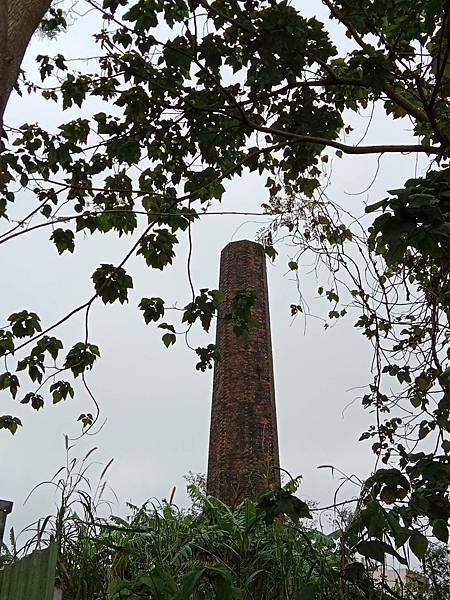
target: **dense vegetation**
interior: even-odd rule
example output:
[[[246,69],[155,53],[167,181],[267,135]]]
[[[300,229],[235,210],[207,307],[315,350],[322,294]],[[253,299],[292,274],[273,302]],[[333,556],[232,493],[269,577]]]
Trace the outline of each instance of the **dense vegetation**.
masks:
[[[46,547],[51,540],[56,541],[61,550],[57,568],[57,585],[64,590],[63,600],[109,600],[149,598],[160,600],[216,599],[269,600],[380,600],[409,599],[434,600],[445,597],[450,588],[450,564],[443,547],[428,551],[424,565],[428,582],[413,578],[406,584],[383,579],[375,561],[358,559],[342,542],[351,524],[353,514],[344,508],[329,514],[328,533],[324,533],[317,515],[324,516],[318,508],[311,508],[291,494],[297,490],[299,482],[293,480],[283,487],[262,493],[256,502],[247,500],[232,510],[213,496],[205,496],[203,478],[189,476],[190,509],[179,509],[171,500],[149,501],[141,508],[128,503],[126,517],[111,516],[111,503],[107,500],[106,467],[95,486],[88,479],[91,451],[81,460],[69,459],[52,481],[58,494],[60,507],[56,515],[49,515],[29,528],[26,546],[19,549],[15,537],[11,537],[13,552],[3,556],[3,561],[9,562],[36,548]]]
[[[101,353],[90,337],[89,321],[93,302],[126,303],[134,278],[125,270],[131,256],[140,255],[149,268],[162,270],[172,263],[180,236],[190,236],[192,224],[222,198],[228,180],[245,172],[257,172],[265,179],[268,192],[262,210],[274,220],[260,240],[267,254],[275,259],[277,238],[287,235],[297,249],[288,267],[298,274],[303,253],[312,254],[326,269],[326,283],[318,291],[331,304],[327,324],[356,313],[355,325],[374,347],[373,376],[361,404],[374,413],[374,424],[361,438],[370,439],[380,467],[364,483],[351,521],[340,539],[340,578],[352,562],[354,553],[383,563],[387,554],[404,563],[410,550],[420,561],[426,556],[431,536],[447,544],[450,512],[450,379],[449,356],[450,288],[450,175],[449,158],[450,14],[447,0],[322,0],[349,40],[350,49],[342,51],[320,20],[302,16],[302,7],[284,1],[258,0],[150,0],[85,0],[103,19],[97,35],[98,56],[81,72],[61,54],[37,57],[42,82],[25,82],[25,87],[64,109],[80,112],[51,132],[34,123],[15,129],[5,124],[0,169],[1,244],[46,227],[58,253],[74,253],[86,234],[131,236],[130,249],[117,264],[103,263],[92,273],[93,293],[86,301],[44,324],[28,304],[1,320],[0,351],[6,366],[0,377],[0,389],[36,410],[74,397],[73,380],[80,378],[90,395],[87,377]],[[367,220],[358,222],[328,198],[323,190],[330,162],[343,155],[414,153],[423,159],[424,171],[367,209]],[[404,119],[411,129],[411,143],[400,144],[394,139],[383,139],[371,146],[363,141],[347,142],[352,132],[347,115],[370,107],[383,109],[386,119]],[[216,290],[192,290],[192,297],[180,314],[181,324],[189,328],[198,323],[208,331],[221,299]],[[157,323],[167,348],[177,342],[180,323],[168,322],[166,300],[157,296],[142,299],[139,306],[146,324]],[[66,341],[56,337],[57,328],[78,313],[85,315],[85,330],[65,349]],[[239,335],[251,335],[251,296],[231,318]],[[216,347],[195,348],[197,369],[208,369],[219,357]],[[48,33],[66,27],[65,13],[56,5],[42,26]],[[14,434],[22,424],[15,414],[0,417],[0,427]],[[202,585],[227,580],[211,569],[197,576]],[[96,414],[79,415],[85,431],[94,426]],[[305,309],[301,300],[289,307],[294,316]],[[275,523],[266,535],[272,535],[285,525]],[[19,194],[26,194],[28,208],[23,210]],[[151,511],[144,518],[158,519]]]

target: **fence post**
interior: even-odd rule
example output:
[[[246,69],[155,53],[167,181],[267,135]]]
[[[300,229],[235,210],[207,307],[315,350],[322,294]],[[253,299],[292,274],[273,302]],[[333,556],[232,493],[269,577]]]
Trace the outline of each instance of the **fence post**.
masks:
[[[13,506],[13,502],[4,500],[0,500],[0,554],[2,550],[3,537],[5,529],[7,515],[11,513]]]

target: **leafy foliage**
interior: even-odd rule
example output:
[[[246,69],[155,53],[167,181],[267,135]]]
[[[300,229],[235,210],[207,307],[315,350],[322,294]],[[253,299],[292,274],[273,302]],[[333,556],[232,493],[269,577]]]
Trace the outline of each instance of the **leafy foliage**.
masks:
[[[37,387],[20,399],[39,409],[46,384],[55,404],[72,394],[72,387],[51,388],[44,360],[47,352],[55,362],[63,342],[46,334],[83,310],[87,324],[92,303],[99,298],[105,303],[126,302],[134,281],[124,268],[131,256],[142,255],[149,269],[166,270],[185,231],[191,248],[190,225],[223,197],[227,181],[248,171],[266,177],[267,198],[262,207],[274,220],[261,237],[266,254],[275,259],[276,234],[288,235],[297,253],[289,262],[290,273],[298,275],[302,253],[311,252],[325,267],[334,284],[319,288],[319,294],[329,305],[327,328],[356,309],[355,325],[374,347],[373,379],[362,399],[363,407],[377,415],[373,426],[362,434],[383,464],[364,484],[354,517],[340,544],[350,555],[357,550],[377,560],[389,554],[398,558],[407,546],[421,560],[426,554],[429,533],[444,541],[448,538],[450,461],[449,290],[449,71],[448,3],[444,0],[322,0],[331,15],[347,33],[349,49],[341,52],[320,20],[304,17],[301,10],[284,1],[254,0],[186,1],[104,0],[100,10],[102,25],[96,36],[99,52],[95,68],[79,71],[61,54],[38,57],[41,85],[26,85],[60,108],[82,113],[49,132],[34,123],[6,129],[0,157],[0,217],[6,228],[12,218],[20,224],[5,230],[1,244],[41,228],[50,227],[58,253],[72,252],[84,235],[103,234],[133,237],[130,249],[117,265],[102,263],[93,274],[95,296],[43,330],[38,314],[24,309],[9,316],[0,332],[0,354],[7,364],[0,376],[0,388],[15,398],[25,376]],[[382,211],[368,227],[346,218],[320,188],[332,151],[335,156],[411,152],[434,159],[433,169],[369,208],[367,213]],[[383,139],[376,145],[347,144],[343,135],[351,132],[346,111],[357,112],[370,106],[382,108],[388,119],[406,119],[418,143],[400,144]],[[253,313],[254,290],[239,290],[225,317],[244,341],[259,325]],[[190,328],[196,321],[208,330],[220,299],[214,290],[201,289],[184,308],[181,319]],[[74,345],[56,372],[67,370],[83,379],[101,352],[87,339]],[[163,298],[142,299],[140,306],[146,323],[159,321],[168,310]],[[220,572],[201,567],[187,580],[186,589],[205,579],[211,587],[227,585]],[[206,370],[220,356],[212,343],[196,350],[200,370]],[[21,187],[35,203],[18,221],[13,213]],[[64,13],[55,8],[42,25],[50,33],[66,26]],[[306,510],[287,496],[270,500],[274,518],[283,507]],[[167,348],[177,341],[177,329],[173,323],[159,323]],[[17,417],[0,417],[0,426],[14,433],[21,424]],[[91,99],[103,101],[105,110],[93,113]],[[91,412],[79,416],[84,428],[94,421]],[[302,301],[290,304],[293,317],[303,311]],[[316,594],[315,582],[307,582],[303,596]],[[362,262],[355,266],[352,247]],[[27,356],[23,350],[36,343]]]
[[[182,322],[185,322],[191,325],[199,319],[204,330],[209,331],[211,321],[223,299],[223,294],[218,290],[213,290],[201,289],[199,295],[194,298],[194,300],[185,307]]]
[[[303,517],[311,518],[307,504],[289,495],[298,488],[298,481],[293,481],[284,488],[275,488],[264,493],[257,502],[247,500],[232,510],[214,497],[208,496],[192,482],[188,488],[193,504],[189,509],[179,509],[170,501],[151,501],[140,507],[128,504],[128,517],[100,516],[105,504],[110,514],[111,506],[105,495],[106,483],[105,474],[111,462],[103,470],[96,485],[88,477],[93,449],[81,460],[68,459],[66,466],[58,471],[54,483],[59,496],[59,508],[56,515],[49,515],[37,523],[35,533],[25,545],[25,553],[55,539],[61,548],[58,564],[58,583],[64,590],[64,600],[114,600],[140,597],[176,600],[185,598],[260,599],[296,600],[303,598],[334,600],[339,589],[344,589],[348,600],[362,600],[368,593],[376,600],[382,597],[392,600],[387,590],[383,590],[371,579],[370,572],[360,562],[361,572],[339,576],[341,558],[335,534],[327,535],[304,522]],[[17,553],[9,557],[9,561],[19,558]]]
[[[14,417],[10,415],[2,415],[0,418],[0,429],[5,429],[10,431],[10,433],[15,434],[18,427],[22,425],[21,421],[18,417]]]
[[[17,199],[18,184],[36,199],[36,206],[20,223],[49,228],[58,253],[73,253],[81,235],[98,233],[137,237],[120,265],[103,264],[93,274],[95,298],[69,313],[67,319],[82,309],[88,311],[97,297],[107,304],[126,301],[133,282],[124,265],[133,254],[142,255],[148,267],[163,271],[173,262],[180,235],[215,202],[223,197],[227,180],[248,171],[266,175],[270,207],[281,193],[292,199],[297,193],[313,203],[331,148],[336,154],[416,151],[442,159],[446,155],[448,138],[448,112],[445,89],[449,77],[445,1],[419,2],[412,7],[404,0],[388,6],[382,0],[324,1],[330,12],[345,28],[355,48],[342,54],[319,19],[306,17],[287,2],[229,0],[215,3],[180,0],[156,2],[106,0],[96,7],[105,23],[95,36],[99,50],[95,68],[79,70],[61,54],[37,57],[41,81],[39,87],[28,81],[26,86],[63,110],[76,107],[82,109],[51,132],[31,123],[9,132],[0,159],[0,213],[5,224]],[[352,129],[345,123],[344,112],[363,109],[371,102],[380,102],[389,116],[410,118],[421,144],[405,145],[350,146],[340,141],[340,135]],[[0,354],[11,357],[16,338],[30,337],[42,331],[37,314],[21,310],[0,335]],[[229,314],[236,333],[245,339],[256,326],[243,296]],[[201,290],[194,307],[188,305],[182,318],[190,327],[196,314],[202,326],[210,327],[209,308],[198,303],[213,301],[213,291]],[[67,27],[67,16],[59,7],[53,7],[42,23],[42,31],[51,36]],[[348,227],[329,222],[323,226],[326,238],[339,244],[352,237]],[[218,356],[210,345],[195,351],[200,358],[199,368],[207,368]],[[160,320],[162,309],[141,304],[146,322]],[[28,227],[22,231],[6,230],[1,243],[34,230]],[[175,326],[162,337],[166,347],[175,343]],[[274,259],[277,253],[269,239],[264,241],[265,252]],[[101,110],[91,110],[91,98],[105,102]],[[346,313],[332,308],[330,318],[339,319]],[[290,261],[289,266],[295,272],[297,261]]]
[[[40,319],[36,313],[24,310],[20,312],[12,314],[8,318],[11,328],[12,335],[18,338],[29,337],[35,333],[41,331]]]
[[[276,487],[262,494],[259,499],[258,507],[264,514],[264,520],[267,525],[273,524],[276,519],[284,515],[288,516],[294,523],[298,523],[301,518],[312,519],[308,505],[293,494],[298,488],[298,482],[294,480],[289,484],[283,488]]]
[[[196,370],[206,371],[207,368],[210,369],[213,367],[214,362],[220,360],[220,353],[215,344],[208,344],[208,347],[199,347],[195,350],[200,359],[196,366]]]
[[[256,291],[251,288],[246,288],[241,290],[237,290],[233,299],[229,310],[224,317],[225,321],[231,323],[234,331],[236,335],[244,340],[247,340],[251,331],[260,327],[260,322],[252,314],[251,310],[256,302]]]
[[[147,236],[142,237],[140,241],[140,247],[137,253],[143,256],[148,266],[161,270],[169,264],[171,264],[175,254],[173,248],[174,244],[177,243],[177,237],[169,232],[167,229],[158,229],[155,234],[151,234]]]
[[[102,264],[95,272],[92,277],[96,291],[105,304],[114,302],[118,299],[121,304],[128,300],[128,289],[133,287],[132,278],[127,274],[123,268],[106,264]]]
[[[164,316],[165,309],[164,308],[164,301],[160,298],[143,298],[139,305],[140,310],[142,310],[144,319],[147,324],[153,321],[157,321]]]
[[[52,233],[51,240],[54,242],[59,254],[61,254],[66,250],[73,253],[75,248],[74,239],[74,232],[68,229],[64,230],[60,228],[56,228]]]
[[[77,342],[67,354],[64,366],[72,371],[74,378],[82,374],[87,370],[91,369],[94,363],[100,355],[98,347],[93,344],[81,342]]]

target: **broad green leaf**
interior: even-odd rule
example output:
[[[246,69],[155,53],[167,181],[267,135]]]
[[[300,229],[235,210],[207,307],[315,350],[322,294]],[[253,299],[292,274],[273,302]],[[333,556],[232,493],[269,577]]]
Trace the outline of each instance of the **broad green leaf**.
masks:
[[[418,532],[413,532],[409,539],[409,545],[411,550],[419,560],[423,559],[425,555],[428,548],[428,541],[426,537],[422,534]]]
[[[406,565],[407,561],[403,557],[399,555],[393,547],[385,542],[378,540],[361,541],[357,546],[358,553],[365,557],[384,563],[386,554],[393,556],[402,564]]]

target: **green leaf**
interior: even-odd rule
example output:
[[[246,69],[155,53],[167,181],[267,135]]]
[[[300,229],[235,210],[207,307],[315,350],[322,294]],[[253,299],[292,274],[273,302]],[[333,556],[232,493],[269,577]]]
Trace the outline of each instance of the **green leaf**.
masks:
[[[45,204],[42,208],[40,213],[48,219],[51,216],[52,212],[52,208],[49,204]]]
[[[16,432],[19,426],[22,426],[22,422],[19,418],[8,415],[2,415],[0,418],[0,429],[6,429],[10,431],[13,436]]]
[[[12,353],[14,350],[14,341],[12,332],[3,330],[0,330],[0,357],[5,355],[7,353]]]
[[[26,404],[31,403],[32,408],[38,411],[39,410],[44,407],[44,402],[43,397],[39,394],[31,392],[30,392],[25,395],[25,397],[21,400],[21,404]]]
[[[294,495],[297,484],[294,480],[294,487],[290,490],[290,483],[283,487],[276,486],[267,492],[262,493],[258,499],[258,508],[264,515],[264,519],[267,525],[271,525],[278,516],[287,515],[296,523],[303,518],[311,519],[312,517],[308,504]]]
[[[168,347],[171,345],[175,344],[176,340],[176,334],[172,333],[167,333],[162,336],[162,340],[165,346]]]
[[[100,355],[100,351],[96,345],[82,342],[79,342],[74,345],[68,353],[65,362],[64,367],[70,369],[75,377],[76,377],[88,370],[92,369],[94,363]],[[69,389],[67,393],[70,393]]]
[[[4,372],[6,373],[0,374],[0,390],[9,389],[10,392],[13,399],[16,397],[18,389],[20,386],[19,380],[18,380],[17,376],[9,372]]]
[[[63,381],[59,381],[54,383],[50,386],[49,390],[52,395],[53,404],[56,404],[62,400],[65,400],[69,395],[72,399],[74,396],[74,391],[72,387],[69,382]]]
[[[30,378],[33,382],[37,381],[41,383],[45,369],[43,362],[44,360],[44,353],[37,353],[39,354],[32,353],[31,355],[26,357],[18,362],[16,369],[18,371],[28,369],[28,374]]]
[[[117,299],[121,303],[128,301],[128,289],[134,288],[132,279],[125,271],[122,267],[116,267],[110,264],[102,264],[94,273],[92,276],[96,292],[105,304],[115,302]]]
[[[176,592],[178,588],[174,579],[168,571],[159,566],[154,568],[150,573],[150,575],[141,574],[135,582],[137,590],[147,592],[144,597],[149,597],[148,594],[149,591],[152,598],[173,599],[177,597]],[[129,588],[135,589],[132,584]],[[140,593],[139,596],[143,595]]]
[[[147,265],[157,269],[162,270],[169,264],[171,264],[175,255],[174,246],[178,241],[177,237],[166,229],[160,229],[155,231],[157,233],[144,236],[140,241],[140,247],[137,252],[145,258]]]
[[[215,344],[210,344],[206,347],[200,347],[196,348],[195,352],[199,357],[199,361],[196,365],[197,370],[205,371],[212,368],[214,363],[220,360],[220,353]]]
[[[129,138],[129,139],[113,141],[108,144],[108,149],[109,153],[120,161],[128,164],[129,165],[135,164],[139,161],[141,152],[140,147],[139,140],[135,138]]]
[[[146,325],[153,321],[157,321],[164,316],[165,311],[164,304],[164,300],[158,297],[154,297],[152,298],[142,298],[139,304],[139,309],[143,311],[143,315]]]
[[[233,324],[233,330],[237,337],[247,340],[251,331],[257,329],[261,326],[260,322],[253,316],[251,310],[257,301],[256,292],[253,288],[244,288],[236,291],[231,303],[230,311],[224,317],[225,322]]]
[[[379,562],[384,563],[386,554],[389,554],[393,556],[402,564],[406,565],[407,561],[403,557],[399,555],[393,547],[385,542],[378,540],[371,540],[367,541],[363,541],[358,544],[356,548],[357,552],[366,558],[370,558]]]
[[[86,414],[82,413],[84,414],[80,414],[77,420],[81,421],[83,428],[89,427],[89,426],[93,424],[94,420],[93,414],[89,413]]]
[[[186,322],[192,325],[199,318],[205,331],[209,331],[212,318],[216,313],[223,298],[223,294],[218,290],[209,290],[205,288],[200,290],[200,294],[195,297],[193,301],[186,306],[183,313],[182,322]]]
[[[409,539],[409,546],[411,550],[414,554],[419,560],[423,559],[425,555],[428,548],[428,541],[426,537],[422,534],[418,532],[413,532]]]
[[[303,312],[303,309],[301,305],[299,305],[291,304],[290,307],[291,312],[291,316],[294,316],[298,314]]]
[[[440,541],[446,544],[448,543],[449,535],[448,526],[446,522],[442,519],[436,519],[433,523],[432,531],[434,536]]]
[[[70,108],[74,102],[80,108],[85,98],[89,87],[89,77],[83,75],[76,78],[70,72],[61,86],[61,90],[63,98],[63,109]]]
[[[65,17],[64,11],[60,8],[50,8],[46,15],[40,22],[39,26],[42,32],[44,32],[48,37],[52,38],[54,35],[67,27],[67,23]],[[60,54],[57,56],[63,59]],[[58,64],[56,58],[55,63]],[[64,67],[59,66],[60,69]]]
[[[276,249],[271,245],[265,245],[263,248],[265,254],[273,261],[274,261],[278,253]]]
[[[384,199],[373,204],[366,206],[365,211],[365,213],[371,213],[376,211],[387,206],[388,200]]]
[[[115,577],[110,580],[108,584],[107,591],[108,597],[113,597],[121,591],[130,589],[130,581],[125,581],[120,577]]]
[[[50,239],[54,242],[59,254],[61,254],[66,250],[72,253],[74,252],[75,245],[74,244],[74,234],[71,230],[58,228],[54,230],[52,234]]]
[[[40,319],[36,313],[25,310],[13,314],[8,317],[8,321],[10,322],[13,335],[19,338],[26,337],[30,337],[37,332],[41,331]]]
[[[63,347],[62,342],[57,338],[44,335],[40,339],[32,350],[31,352],[31,356],[38,355],[36,356],[42,355],[47,351],[53,359],[56,360],[58,356],[59,352]]]
[[[208,574],[211,580],[212,579],[216,600],[234,600],[235,596],[235,591],[232,584],[232,576],[230,572],[226,567],[220,566],[208,566]]]
[[[421,396],[415,395],[414,395],[409,398],[410,402],[414,408],[418,408],[422,403],[422,398],[419,397]]]
[[[206,569],[205,567],[196,567],[190,571],[185,574],[182,578],[181,589],[179,593],[177,594],[176,599],[183,600],[186,598],[190,598],[194,591],[198,583],[204,574]]]

